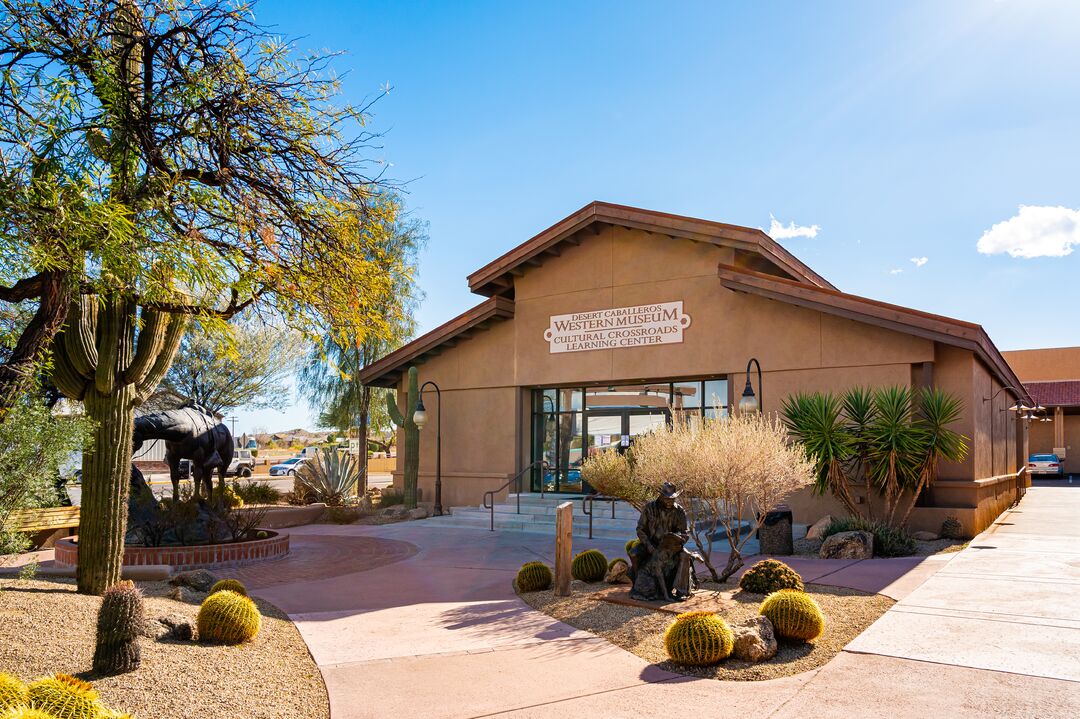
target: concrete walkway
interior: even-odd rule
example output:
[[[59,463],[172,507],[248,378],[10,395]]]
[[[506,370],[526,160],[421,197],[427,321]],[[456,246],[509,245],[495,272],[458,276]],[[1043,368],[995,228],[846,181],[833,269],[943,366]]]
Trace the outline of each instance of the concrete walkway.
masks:
[[[737,711],[760,717],[1039,717],[1075,717],[1080,707],[1080,492],[1035,488],[1023,503],[961,553],[926,559],[843,562],[792,561],[807,580],[877,591],[901,601],[827,666],[798,676],[765,682],[728,682],[694,679],[666,672],[604,641],[535,612],[514,595],[510,582],[519,564],[538,557],[552,562],[553,544],[534,535],[425,527],[423,522],[375,527],[321,525],[292,529],[298,547],[365,537],[381,545],[381,556],[406,558],[363,571],[301,581],[275,579],[275,566],[266,566],[263,587],[254,591],[291,613],[326,679],[334,719],[370,717],[570,717],[715,716]],[[622,552],[622,542],[575,540],[575,551],[594,546],[613,556]]]

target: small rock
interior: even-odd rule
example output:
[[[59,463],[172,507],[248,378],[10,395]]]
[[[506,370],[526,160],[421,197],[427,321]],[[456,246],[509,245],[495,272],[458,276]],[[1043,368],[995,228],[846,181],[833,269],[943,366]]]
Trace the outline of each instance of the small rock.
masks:
[[[413,520],[426,519],[429,515],[427,508],[420,506],[410,510],[406,513],[407,519]]]
[[[382,515],[390,517],[401,517],[406,515],[410,511],[403,505],[395,505],[381,510]]]
[[[938,534],[927,531],[917,531],[912,534],[912,538],[919,541],[934,541],[940,538]]]
[[[627,562],[619,560],[615,562],[607,571],[603,582],[610,584],[630,584],[632,583],[628,575],[629,566]]]
[[[185,601],[185,594],[182,586],[175,586],[166,596],[171,599],[181,602]]]
[[[143,630],[143,635],[160,640],[167,639],[190,640],[194,635],[194,630],[191,621],[186,617],[174,614],[154,618],[146,623]]]
[[[813,523],[807,530],[805,538],[809,540],[818,540],[822,539],[822,534],[833,520],[832,515],[826,515]]]
[[[211,572],[205,569],[197,569],[195,570],[185,571],[174,575],[169,579],[169,583],[174,586],[181,587],[186,587],[200,591],[205,592],[209,591],[218,580],[217,576]]]
[[[870,532],[862,531],[850,531],[833,534],[826,539],[819,550],[819,556],[824,559],[868,559],[873,557],[873,536]]]
[[[763,616],[756,616],[746,621],[743,625],[732,628],[734,639],[733,657],[744,661],[759,662],[772,658],[778,652],[778,645],[773,627],[769,619]]]

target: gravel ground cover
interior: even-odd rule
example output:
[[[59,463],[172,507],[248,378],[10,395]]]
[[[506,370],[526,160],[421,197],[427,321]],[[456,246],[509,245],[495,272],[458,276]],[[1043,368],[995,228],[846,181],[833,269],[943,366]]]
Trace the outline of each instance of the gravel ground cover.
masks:
[[[256,598],[263,619],[261,631],[254,641],[233,647],[144,637],[141,641],[142,663],[137,671],[119,676],[99,678],[90,673],[99,598],[77,594],[73,580],[34,580],[0,579],[0,670],[12,673],[26,681],[60,671],[91,681],[108,707],[128,711],[139,719],[189,719],[193,717],[281,719],[325,719],[330,716],[327,693],[319,671],[295,627],[279,609]],[[146,618],[182,615],[193,622],[205,593],[184,589],[181,601],[166,596],[175,589],[162,582],[139,582],[145,596]]]
[[[820,605],[826,617],[826,627],[822,636],[810,643],[791,643],[781,640],[779,651],[773,659],[757,664],[730,659],[709,667],[691,667],[673,664],[668,660],[663,645],[663,633],[675,618],[671,614],[644,608],[620,605],[592,599],[588,595],[610,587],[605,584],[587,584],[574,580],[571,597],[556,597],[551,590],[519,595],[526,603],[556,619],[604,638],[628,651],[669,671],[695,676],[725,680],[764,680],[797,674],[822,666],[895,603],[890,598],[849,589],[808,584],[805,589]],[[706,582],[699,591],[716,592],[733,602],[730,609],[719,614],[733,626],[756,615],[764,596],[741,591],[735,585]]]

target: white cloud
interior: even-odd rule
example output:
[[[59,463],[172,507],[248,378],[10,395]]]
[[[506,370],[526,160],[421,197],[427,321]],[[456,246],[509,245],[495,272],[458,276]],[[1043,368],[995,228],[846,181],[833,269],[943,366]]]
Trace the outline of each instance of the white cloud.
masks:
[[[920,257],[913,257],[909,259],[918,269],[925,265],[928,261],[928,257],[924,256]]]
[[[889,270],[889,274],[892,275],[897,275],[902,274],[904,270],[901,268],[896,268]]]
[[[767,234],[775,240],[779,240],[799,237],[816,238],[820,229],[819,225],[801,226],[796,225],[793,221],[786,225],[778,221],[770,212],[770,228]]]
[[[981,236],[977,243],[977,250],[984,255],[1006,253],[1013,257],[1029,258],[1042,257],[1061,257],[1071,254],[1075,246],[1080,246],[1080,211],[1060,206],[1035,206],[1021,205],[1016,215],[1004,221],[995,224]]]

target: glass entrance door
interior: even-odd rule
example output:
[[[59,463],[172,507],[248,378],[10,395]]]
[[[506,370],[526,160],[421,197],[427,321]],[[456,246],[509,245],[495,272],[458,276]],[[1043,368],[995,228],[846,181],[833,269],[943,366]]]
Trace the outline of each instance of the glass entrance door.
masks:
[[[609,410],[586,412],[587,455],[591,456],[613,448],[621,452],[627,451],[633,444],[636,437],[656,428],[666,426],[670,416],[666,410],[633,410],[625,409],[616,411]],[[592,488],[586,484],[579,484],[575,491],[592,492]]]

